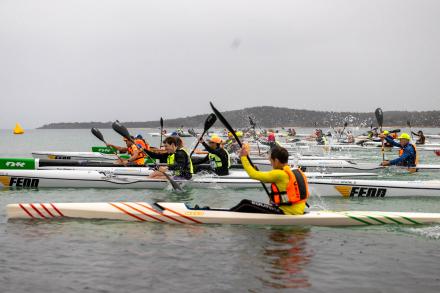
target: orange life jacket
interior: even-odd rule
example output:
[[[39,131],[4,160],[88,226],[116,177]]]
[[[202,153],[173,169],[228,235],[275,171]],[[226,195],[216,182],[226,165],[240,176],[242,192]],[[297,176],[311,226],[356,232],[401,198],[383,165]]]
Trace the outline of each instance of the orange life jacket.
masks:
[[[419,161],[417,149],[415,145],[415,144],[410,143],[408,144],[412,145],[415,151],[415,156],[416,154],[415,161],[415,165],[418,165]],[[400,156],[404,153],[404,149],[400,149],[399,152],[399,156]]]
[[[136,145],[136,146],[140,146],[142,148],[146,150],[150,150],[150,146],[147,144],[141,139],[135,139],[134,141]]]
[[[127,148],[127,151],[132,157],[136,150],[137,152],[138,150],[138,155],[135,161],[133,162],[137,165],[144,165],[145,163],[145,154],[139,150],[139,148],[135,145],[137,144],[132,144],[131,146]]]
[[[304,202],[306,202],[309,195],[308,185],[306,176],[301,170],[297,169],[292,171],[289,166],[285,166],[283,169],[289,177],[289,181],[287,185],[286,191],[282,192],[281,193],[275,183],[272,183],[271,188],[271,199],[274,204],[279,206],[282,205],[292,205]]]

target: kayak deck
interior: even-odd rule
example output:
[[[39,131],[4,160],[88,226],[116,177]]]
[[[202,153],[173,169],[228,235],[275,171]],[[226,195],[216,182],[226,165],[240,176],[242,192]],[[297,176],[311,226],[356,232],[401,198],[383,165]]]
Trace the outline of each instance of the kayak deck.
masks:
[[[47,220],[61,218],[96,219],[166,223],[181,224],[239,224],[262,225],[339,226],[361,226],[391,224],[411,225],[440,223],[440,213],[421,213],[366,211],[345,211],[341,212],[325,211],[312,211],[302,215],[283,215],[234,212],[220,209],[193,209],[182,203],[155,203],[154,207],[146,202],[104,202],[100,203],[30,203],[10,204],[6,206],[8,219],[40,219]]]

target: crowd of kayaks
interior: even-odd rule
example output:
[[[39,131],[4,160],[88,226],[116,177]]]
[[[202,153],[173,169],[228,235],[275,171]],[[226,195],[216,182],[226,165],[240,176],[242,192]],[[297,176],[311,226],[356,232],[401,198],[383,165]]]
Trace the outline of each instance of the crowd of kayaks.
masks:
[[[245,213],[240,213],[223,209],[191,207],[183,203],[157,203],[153,205],[143,202],[110,202],[108,203],[33,203],[11,204],[7,206],[8,217],[12,219],[18,218],[37,219],[70,218],[101,219],[189,224],[245,224],[290,225],[345,226],[359,225],[440,223],[440,213],[408,213],[364,211],[337,212],[325,211],[312,211],[300,216]],[[115,165],[116,155],[111,153],[107,147],[93,147],[91,152],[66,152],[38,151],[32,152],[33,158],[0,158],[0,188],[27,188],[31,189],[54,188],[164,189],[169,187],[169,181],[148,178],[153,170],[148,164],[144,167]],[[319,155],[296,155],[288,159],[293,168],[299,167],[304,170],[308,180],[311,196],[352,198],[357,197],[382,198],[393,197],[419,196],[440,197],[440,180],[419,181],[411,180],[386,180],[376,176],[385,171],[407,172],[406,168],[392,167],[382,167],[379,163],[365,163],[350,155],[334,155],[323,152]],[[205,173],[197,174],[190,180],[175,179],[176,183],[185,188],[261,188],[261,182],[251,179],[237,161],[228,176],[219,176]],[[306,149],[315,148],[329,150],[379,150],[382,144],[374,141],[367,141],[361,144],[340,144],[322,145],[303,139],[297,139],[291,143],[286,137],[286,142],[281,144],[291,153],[299,153]],[[254,142],[250,144],[253,163],[262,170],[271,168],[266,154],[268,146]],[[440,172],[440,164],[418,164],[417,172]],[[440,143],[431,143],[417,148],[418,151],[440,151]],[[430,135],[431,140],[440,139],[440,136]]]

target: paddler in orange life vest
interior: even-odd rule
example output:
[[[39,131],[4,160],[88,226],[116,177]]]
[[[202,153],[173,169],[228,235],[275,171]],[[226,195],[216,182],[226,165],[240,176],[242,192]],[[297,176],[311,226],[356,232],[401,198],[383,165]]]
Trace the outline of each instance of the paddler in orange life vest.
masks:
[[[145,140],[142,136],[143,135],[139,134],[135,137],[134,141],[136,145],[139,149],[150,150],[150,146]]]
[[[144,166],[145,164],[145,155],[142,151],[136,144],[131,141],[124,138],[125,144],[126,142],[126,147],[114,146],[116,145],[108,144],[107,146],[115,148],[117,150],[121,153],[128,153],[131,157],[127,160],[118,160],[118,163],[120,163],[126,166],[130,164],[131,165],[133,164],[139,166]],[[133,136],[132,139],[134,140]]]
[[[418,157],[416,148],[414,144],[410,143],[411,139],[410,135],[406,133],[402,133],[398,138],[400,141],[400,143],[396,142],[392,137],[384,133],[379,135],[379,137],[389,143],[390,145],[395,146],[400,148],[399,153],[399,157],[393,160],[388,161],[384,161],[380,164],[383,166],[388,166],[392,165],[403,166],[408,167],[412,171],[416,171],[415,167],[418,163]]]
[[[273,170],[266,172],[257,171],[250,163],[248,157],[249,151],[247,145],[241,149],[240,157],[243,167],[252,179],[256,179],[265,183],[271,183],[270,204],[263,203],[245,199],[241,201],[238,205],[232,208],[231,211],[241,212],[296,215],[303,215],[309,194],[307,179],[303,172],[298,169],[292,171],[288,164],[289,154],[285,148],[278,146],[272,148],[269,157]]]

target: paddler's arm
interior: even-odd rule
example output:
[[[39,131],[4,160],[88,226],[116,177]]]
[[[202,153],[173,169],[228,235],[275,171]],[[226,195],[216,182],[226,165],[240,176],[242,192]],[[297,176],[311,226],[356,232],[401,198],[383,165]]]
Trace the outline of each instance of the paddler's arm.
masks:
[[[207,150],[208,152],[216,155],[219,156],[223,153],[222,152],[221,148],[214,149],[210,147],[207,143],[203,141],[203,143],[202,143],[205,148],[206,152]]]
[[[166,153],[158,153],[148,150],[144,149],[145,153],[150,157],[154,159],[165,160],[168,158],[168,154]]]
[[[128,149],[125,147],[121,147],[111,144],[107,144],[107,146],[115,149],[121,153],[126,153]]]
[[[389,162],[390,165],[398,165],[402,163],[408,159],[409,157],[414,156],[415,156],[414,148],[410,147],[406,147],[402,155],[399,157],[390,161]]]
[[[241,162],[243,166],[243,167],[248,174],[250,178],[258,180],[267,183],[275,183],[280,181],[283,173],[283,171],[279,170],[274,170],[266,172],[257,171],[250,163],[247,157],[248,156],[241,156]]]
[[[391,136],[386,136],[385,139],[388,143],[394,146],[401,148],[401,144],[396,142]]]
[[[202,158],[198,157],[193,157],[191,158],[192,160],[193,165],[198,165],[206,163],[209,161],[209,156],[207,155]]]

